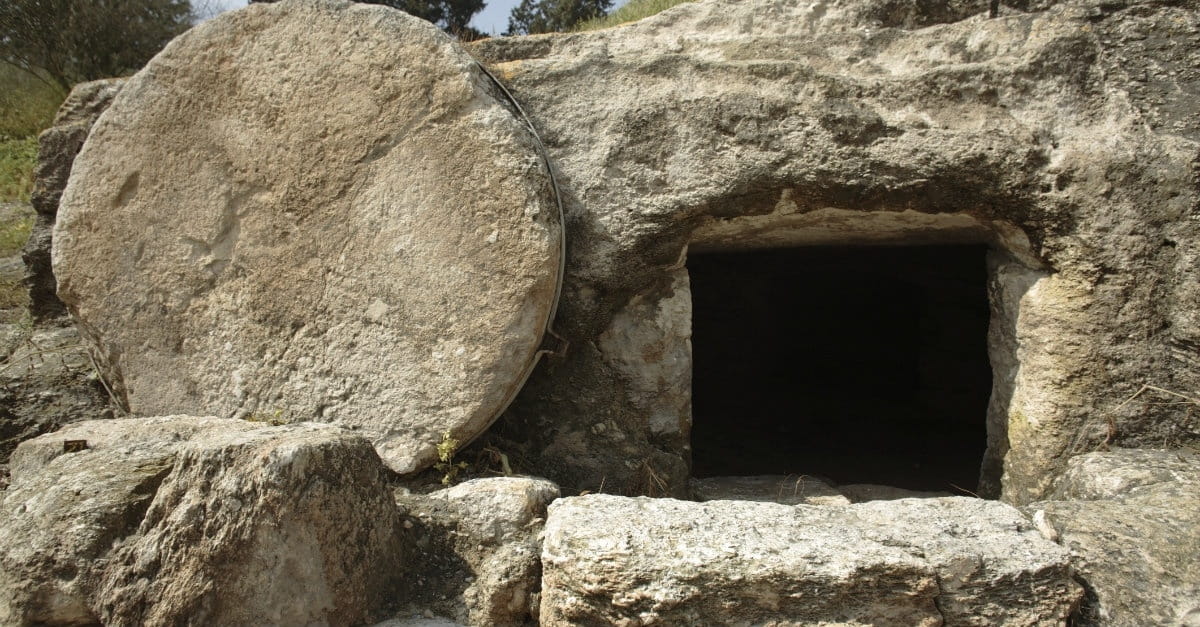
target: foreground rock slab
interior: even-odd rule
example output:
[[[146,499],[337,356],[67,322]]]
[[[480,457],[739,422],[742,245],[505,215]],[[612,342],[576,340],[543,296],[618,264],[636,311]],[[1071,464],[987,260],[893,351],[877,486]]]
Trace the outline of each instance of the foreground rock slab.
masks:
[[[410,536],[418,548],[417,559],[422,561],[411,569],[420,573],[412,600],[416,605],[435,609],[471,626],[517,626],[536,621],[541,570],[541,532],[544,526],[547,506],[560,495],[558,486],[546,480],[526,477],[498,477],[472,480],[450,488],[423,495],[399,493],[396,498],[407,525],[413,526]]]
[[[367,440],[334,426],[314,424],[269,427],[233,419],[178,417],[89,421],[23,443],[12,456],[12,483],[0,505],[0,624],[11,625],[349,624],[380,618],[384,607],[394,600],[402,559],[397,513],[382,479],[385,468]]]
[[[724,501],[703,503],[596,495],[559,500],[551,505],[545,532],[541,615],[542,625],[757,624],[1047,625],[1065,622],[1080,595],[1063,549],[1044,539],[1018,511],[1002,503],[964,498],[912,499],[843,506],[816,506]]]
[[[1057,500],[1035,503],[1023,508],[1071,553],[1072,561],[1088,591],[1081,613],[1081,624],[1114,625],[1200,625],[1200,508],[1200,456],[1188,451],[1142,450],[1121,450],[1081,455],[1071,459],[1053,494]]]
[[[362,430],[393,470],[408,473],[432,462],[445,431],[465,442],[483,430],[508,403],[532,367],[556,299],[562,248],[558,209],[550,179],[532,133],[498,98],[499,91],[457,43],[429,23],[386,7],[329,0],[292,0],[225,13],[178,38],[124,85],[75,160],[56,223],[52,256],[60,297],[86,330],[112,382],[134,415],[195,413],[333,423]]]

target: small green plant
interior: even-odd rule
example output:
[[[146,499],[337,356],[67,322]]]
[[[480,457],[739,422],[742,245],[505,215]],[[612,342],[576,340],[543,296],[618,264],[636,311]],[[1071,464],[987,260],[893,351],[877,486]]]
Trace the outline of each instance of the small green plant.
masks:
[[[244,418],[245,421],[267,424],[271,426],[280,426],[288,423],[283,418],[283,409],[277,407],[272,414],[265,414],[253,412]]]
[[[451,435],[450,431],[445,431],[442,436],[442,440],[436,445],[439,462],[434,465],[435,470],[444,473],[441,481],[442,485],[450,485],[456,480],[460,472],[468,468],[468,464],[464,462],[453,462],[454,457],[461,443]]]

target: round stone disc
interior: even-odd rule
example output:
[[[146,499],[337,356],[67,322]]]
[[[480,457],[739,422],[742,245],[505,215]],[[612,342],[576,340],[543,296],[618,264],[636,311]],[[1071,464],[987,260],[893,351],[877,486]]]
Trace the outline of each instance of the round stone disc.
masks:
[[[53,259],[61,296],[95,347],[110,378],[134,415],[193,414],[288,422],[322,421],[362,430],[393,470],[410,473],[430,464],[445,431],[465,442],[487,428],[528,377],[554,308],[561,278],[562,228],[552,184],[535,139],[460,45],[428,23],[386,7],[327,0],[289,0],[226,13],[177,39],[126,84],[77,157],[55,229]]]

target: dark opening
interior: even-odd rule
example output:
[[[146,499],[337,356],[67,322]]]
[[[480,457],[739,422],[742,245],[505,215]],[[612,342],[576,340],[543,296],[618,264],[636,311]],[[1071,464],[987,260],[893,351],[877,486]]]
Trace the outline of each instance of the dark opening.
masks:
[[[773,474],[805,474],[825,477],[839,484],[872,483],[918,490],[975,490],[986,443],[986,411],[992,382],[985,341],[989,317],[984,246],[924,246],[916,247],[822,247],[692,255],[688,261],[693,301],[693,474],[698,477]]]

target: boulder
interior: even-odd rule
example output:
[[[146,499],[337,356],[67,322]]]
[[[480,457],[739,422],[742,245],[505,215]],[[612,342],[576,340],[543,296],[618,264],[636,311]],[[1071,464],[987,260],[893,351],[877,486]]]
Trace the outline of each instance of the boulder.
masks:
[[[397,513],[382,479],[386,471],[368,440],[334,426],[317,424],[270,426],[232,419],[175,416],[83,422],[23,443],[13,455],[13,482],[0,503],[0,533],[7,539],[0,551],[0,623],[65,625],[280,624],[348,624],[380,619],[397,600],[399,575],[404,567]]]
[[[542,625],[605,624],[805,624],[1006,625],[1063,624],[1081,594],[1072,580],[1066,551],[1041,537],[1017,510],[998,502],[964,498],[910,499],[841,506],[815,506],[726,501],[696,503],[672,500],[592,495],[559,500],[550,506],[543,549]]]
[[[366,434],[390,467],[405,474],[431,464],[444,437],[468,441],[487,427],[510,400],[533,367],[557,298],[562,244],[559,212],[549,173],[531,129],[511,109],[502,92],[454,40],[427,22],[391,8],[336,0],[288,0],[221,14],[178,37],[123,86],[75,161],[54,231],[53,263],[60,295],[96,350],[101,366],[132,415],[195,413],[334,423]]]
[[[51,126],[40,134],[37,164],[34,171],[31,201],[37,215],[30,237],[22,252],[25,268],[25,281],[30,291],[30,313],[37,322],[65,315],[67,311],[56,295],[56,283],[51,266],[52,231],[62,194],[67,185],[74,161],[99,116],[106,110],[120,89],[125,79],[106,79],[81,83],[74,86],[56,114]]]
[[[1118,450],[1110,452],[1084,454],[1071,459],[1053,494],[1062,499],[1028,504],[1023,510],[1045,527],[1045,532],[1070,551],[1072,561],[1087,592],[1078,623],[1086,625],[1200,625],[1200,487],[1200,464],[1194,451]]]
[[[788,505],[802,504],[817,505],[842,505],[849,504],[850,500],[830,484],[815,477],[800,475],[796,476],[762,476],[716,477],[691,480],[692,496],[698,501],[732,500],[743,501],[770,502]]]
[[[541,548],[540,534],[544,525],[547,505],[559,496],[558,486],[546,480],[521,477],[500,477],[471,480],[450,488],[423,495],[400,492],[396,501],[413,530],[410,534],[417,547],[415,553],[422,564],[413,571],[421,573],[411,601],[419,607],[436,609],[464,624],[475,626],[517,626],[536,621],[541,572],[540,558]]]

